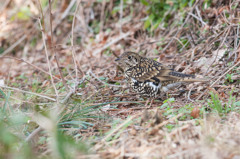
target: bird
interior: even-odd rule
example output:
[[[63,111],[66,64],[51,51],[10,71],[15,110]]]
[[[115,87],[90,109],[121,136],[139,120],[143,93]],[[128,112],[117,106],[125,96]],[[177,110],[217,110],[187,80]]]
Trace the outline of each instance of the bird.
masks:
[[[153,99],[155,98],[163,92],[166,93],[170,89],[174,88],[184,83],[197,82],[206,82],[206,80],[205,79],[201,79],[195,78],[195,75],[180,73],[182,72],[177,72],[173,70],[173,68],[164,65],[152,59],[147,58],[140,55],[137,53],[128,51],[126,52],[125,52],[116,59],[115,60],[118,64],[123,70],[126,78],[129,82],[130,83],[130,87],[138,94],[143,97],[145,97]]]

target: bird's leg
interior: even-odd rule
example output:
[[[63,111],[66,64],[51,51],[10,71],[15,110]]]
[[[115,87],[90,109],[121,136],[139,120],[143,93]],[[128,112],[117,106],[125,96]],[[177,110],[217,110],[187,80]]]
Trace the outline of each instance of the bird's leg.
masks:
[[[151,107],[154,100],[153,98],[148,98],[145,104],[146,109],[152,108]],[[148,104],[150,100],[150,105],[148,105]]]
[[[150,101],[151,99],[150,104],[148,108],[152,108],[151,107],[154,101],[153,97],[152,99],[151,97]]]
[[[147,101],[146,101],[144,106],[147,107],[148,105],[149,99],[148,97]]]

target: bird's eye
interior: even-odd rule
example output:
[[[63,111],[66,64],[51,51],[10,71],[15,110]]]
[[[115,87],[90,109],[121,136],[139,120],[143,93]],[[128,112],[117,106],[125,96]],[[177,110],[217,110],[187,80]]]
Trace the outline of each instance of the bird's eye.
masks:
[[[132,58],[132,56],[128,56],[128,59],[131,60]]]

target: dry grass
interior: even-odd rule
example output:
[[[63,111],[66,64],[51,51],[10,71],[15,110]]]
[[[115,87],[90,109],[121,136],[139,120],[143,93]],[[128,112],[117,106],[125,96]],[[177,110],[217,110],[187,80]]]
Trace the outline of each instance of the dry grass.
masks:
[[[229,158],[236,157],[240,155],[239,142],[239,130],[240,118],[239,114],[234,112],[229,114],[226,118],[226,120],[222,120],[219,116],[207,115],[202,120],[198,120],[178,121],[176,119],[168,121],[163,121],[159,124],[154,126],[153,127],[151,122],[147,122],[142,126],[132,125],[130,128],[123,132],[119,138],[109,143],[102,143],[96,145],[97,149],[101,152],[101,157],[106,158],[120,158],[124,157],[135,158],[214,158],[212,159],[221,158]],[[168,123],[175,124],[178,126],[170,133],[163,123]]]
[[[163,21],[153,30],[151,25],[144,29],[152,9],[140,2],[130,1],[87,1],[65,0],[52,2],[51,6],[48,1],[34,1],[28,0],[21,4],[16,0],[4,2],[0,10],[0,99],[1,111],[3,115],[0,121],[0,129],[6,129],[7,134],[16,135],[17,139],[7,144],[0,138],[0,148],[4,152],[0,156],[8,157],[21,155],[22,146],[12,150],[5,147],[16,145],[22,145],[26,141],[32,143],[29,156],[36,155],[40,157],[79,158],[239,158],[239,131],[239,108],[240,92],[239,11],[239,1],[224,0],[208,2],[198,0],[192,5],[171,9],[164,11]],[[145,101],[129,90],[120,70],[116,66],[114,59],[126,50],[138,52],[145,56],[171,66],[177,71],[192,74],[209,79],[209,83],[205,84],[196,83],[178,88],[172,91],[164,98],[153,103],[153,109],[147,110],[143,107]],[[10,125],[16,121],[15,116],[21,118],[21,124],[15,127]],[[81,147],[83,141],[89,148]],[[173,7],[172,2],[163,4]],[[80,148],[75,151],[74,147]],[[21,132],[16,131],[21,128]]]

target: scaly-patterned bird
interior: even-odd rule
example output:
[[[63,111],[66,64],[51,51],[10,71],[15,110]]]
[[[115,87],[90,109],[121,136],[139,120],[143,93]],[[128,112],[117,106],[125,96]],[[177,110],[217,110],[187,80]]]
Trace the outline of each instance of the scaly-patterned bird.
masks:
[[[117,61],[119,65],[123,68],[125,75],[130,82],[130,86],[133,90],[139,94],[144,97],[152,98],[156,98],[156,96],[162,92],[166,92],[170,89],[178,86],[182,84],[182,83],[191,82],[205,82],[207,81],[202,79],[198,79],[193,75],[185,74],[178,72],[175,71],[171,68],[151,59],[150,59],[143,57],[136,53],[132,52],[125,52],[118,58],[114,61]]]

